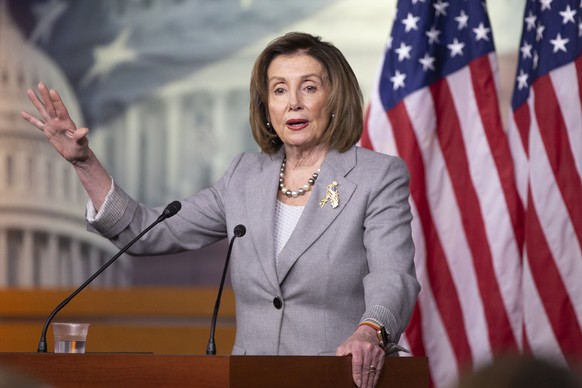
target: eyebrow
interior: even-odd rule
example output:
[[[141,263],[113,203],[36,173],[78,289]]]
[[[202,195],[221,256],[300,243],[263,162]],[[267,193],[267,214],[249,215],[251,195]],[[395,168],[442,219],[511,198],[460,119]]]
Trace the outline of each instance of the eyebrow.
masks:
[[[304,80],[311,77],[315,77],[321,80],[322,82],[324,79],[325,78],[316,73],[312,73],[308,74],[301,76],[301,79]],[[276,76],[275,76],[268,79],[268,84],[271,84],[273,80],[274,81],[284,81],[285,79],[284,77]]]

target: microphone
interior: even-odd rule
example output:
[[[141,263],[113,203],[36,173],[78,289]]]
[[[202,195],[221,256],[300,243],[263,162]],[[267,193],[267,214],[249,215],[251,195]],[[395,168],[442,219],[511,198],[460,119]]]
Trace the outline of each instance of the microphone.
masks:
[[[246,233],[246,229],[244,225],[240,224],[234,227],[234,235],[231,240],[229,246],[227,254],[217,297],[215,304],[214,311],[212,316],[210,332],[209,340],[206,351],[206,355],[216,355],[216,347],[214,337],[215,330],[222,292],[225,280],[226,273],[230,258],[234,240],[238,237],[243,237]]]
[[[106,263],[86,281],[80,286],[69,296],[58,305],[49,315],[44,324],[42,331],[40,340],[38,345],[37,352],[41,353],[46,353],[47,351],[46,336],[49,324],[57,313],[63,308],[80,292],[125,252],[146,233],[160,222],[175,215],[181,208],[181,203],[178,201],[174,201],[165,207],[162,213],[155,222],[150,225],[125,246],[111,259]]]

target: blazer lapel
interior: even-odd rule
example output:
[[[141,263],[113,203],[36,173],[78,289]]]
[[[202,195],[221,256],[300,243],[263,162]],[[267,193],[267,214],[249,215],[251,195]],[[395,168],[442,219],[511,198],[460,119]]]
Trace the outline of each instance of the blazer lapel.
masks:
[[[248,223],[247,227],[253,240],[257,257],[260,262],[267,277],[275,290],[279,290],[279,283],[277,279],[275,268],[275,244],[274,240],[275,220],[275,212],[278,184],[278,178],[283,157],[282,151],[267,159],[263,166],[261,173],[249,177],[247,182],[246,192],[253,194],[246,197],[246,205],[248,217]]]
[[[324,233],[347,205],[356,188],[354,183],[345,178],[348,173],[356,164],[355,146],[341,154],[336,151],[329,152],[322,166],[321,171],[307,204],[291,236],[279,256],[277,268],[277,275],[280,285],[289,271],[302,254]],[[337,188],[339,195],[339,206],[333,209],[329,202],[321,208],[320,201],[326,197],[327,186],[337,181]]]

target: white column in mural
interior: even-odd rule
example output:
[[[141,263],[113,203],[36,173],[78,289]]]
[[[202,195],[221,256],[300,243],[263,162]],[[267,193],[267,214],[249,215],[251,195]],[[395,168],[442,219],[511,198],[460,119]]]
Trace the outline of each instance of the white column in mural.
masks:
[[[220,176],[223,172],[223,164],[219,155],[231,155],[230,148],[235,147],[240,147],[240,145],[232,142],[230,130],[229,124],[227,119],[228,115],[227,106],[227,93],[224,91],[213,91],[213,100],[212,131],[217,143],[221,148],[221,152],[216,153],[212,161],[212,166],[213,176]]]
[[[33,285],[34,270],[33,247],[33,234],[31,230],[25,229],[23,231],[22,245],[19,251],[19,256],[17,259],[17,277],[18,279],[17,284],[22,287],[32,287]]]
[[[140,152],[144,152],[140,148],[140,137],[141,131],[140,126],[141,124],[139,115],[138,104],[132,104],[127,110],[125,117],[126,121],[125,125],[126,139],[126,149],[122,150],[118,150],[118,155],[125,159],[126,163],[125,167],[126,171],[126,175],[125,184],[129,193],[137,193],[139,187],[139,183],[141,167],[139,162],[140,158]]]
[[[58,268],[59,270],[58,261],[58,236],[53,233],[48,233],[47,238],[47,244],[43,253],[41,250],[41,257],[39,258],[40,272],[41,273],[40,282],[42,287],[53,287],[58,285]]]
[[[71,259],[71,279],[68,281],[71,282],[71,285],[76,285],[81,284],[84,280],[83,265],[83,261],[81,257],[81,252],[80,245],[79,241],[75,239],[71,239],[69,247]]]
[[[7,237],[5,228],[0,228],[0,287],[8,287],[8,270],[7,249]]]
[[[88,264],[90,273],[93,274],[98,271],[101,265],[100,259],[101,257],[100,250],[95,247],[91,247],[89,250]],[[100,276],[92,283],[95,285],[105,285],[101,276]]]
[[[181,168],[180,168],[182,144],[181,129],[181,113],[180,104],[181,100],[178,96],[174,95],[166,99],[166,125],[165,129],[167,137],[166,148],[167,146],[166,158],[167,172],[165,185],[168,189],[173,197],[180,196],[179,183],[181,178],[180,174]]]

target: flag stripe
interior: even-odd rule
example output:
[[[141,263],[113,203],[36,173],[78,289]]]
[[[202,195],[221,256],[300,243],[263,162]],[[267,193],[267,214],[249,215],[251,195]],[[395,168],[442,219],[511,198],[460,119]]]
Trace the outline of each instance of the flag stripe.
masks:
[[[504,307],[493,266],[491,253],[485,230],[484,222],[478,197],[474,187],[469,169],[469,165],[456,108],[452,103],[452,97],[447,82],[443,80],[430,87],[436,107],[437,125],[437,133],[454,189],[458,205],[462,215],[462,222],[466,237],[470,247],[475,271],[478,275],[477,279],[489,328],[488,333],[492,347],[501,347],[509,345],[516,347],[516,342],[511,336],[512,331]],[[497,335],[505,335],[505,338],[498,338]]]
[[[459,300],[443,249],[433,222],[431,212],[426,195],[425,177],[423,161],[418,143],[404,104],[401,102],[388,112],[388,116],[393,128],[397,126],[398,130],[394,132],[395,141],[400,155],[406,162],[412,172],[410,185],[412,197],[416,205],[426,243],[426,268],[431,287],[439,292],[434,293],[435,301],[453,349],[458,364],[465,365],[472,362],[472,356],[465,330],[459,318],[462,314]]]
[[[579,56],[575,62],[577,80],[582,80],[582,56]],[[578,102],[582,104],[582,88],[580,85],[580,81],[578,81]]]
[[[510,148],[507,138],[504,134],[497,105],[497,95],[493,98],[485,93],[475,93],[475,97],[491,153],[494,159],[501,184],[514,233],[517,246],[521,256],[524,231],[522,221],[524,213],[523,205],[519,200],[512,163]],[[486,90],[492,93],[496,91],[495,85],[490,84],[494,79],[489,57],[480,57],[469,64],[472,76],[473,90]]]
[[[524,309],[524,315],[532,319],[524,319],[525,331],[525,344],[523,352],[530,354],[535,354],[540,353],[559,362],[566,363],[564,357],[554,333],[536,286],[529,264],[529,259],[526,251],[524,255],[523,272],[523,282],[524,296],[528,296],[523,299]]]
[[[421,311],[418,302],[414,308],[411,319],[406,331],[406,336],[409,342],[410,350],[412,354],[423,355],[427,354],[423,344],[423,338],[421,328],[421,323],[422,319],[421,315]]]
[[[530,192],[528,199],[529,207],[526,220],[527,224],[526,241],[528,252],[527,257],[533,278],[554,333],[561,349],[564,354],[582,354],[582,333],[574,307],[566,289],[549,247],[536,210],[533,204],[534,200]]]
[[[510,119],[510,129],[508,135],[512,152],[512,156],[516,177],[515,176],[520,201],[525,205],[527,201],[527,194],[529,183],[529,134],[531,123],[530,108],[529,104],[524,103],[514,111]],[[526,210],[524,207],[524,214]],[[525,229],[525,225],[522,227]]]
[[[532,87],[536,96],[543,96],[543,98],[536,98],[534,104],[539,129],[552,170],[568,211],[570,220],[572,222],[579,245],[582,245],[582,202],[580,196],[582,192],[582,182],[577,172],[571,146],[568,139],[567,130],[556,94],[549,76],[539,77]]]
[[[518,108],[513,112],[515,123],[517,125],[518,133],[519,133],[523,149],[527,157],[529,157],[529,131],[531,124],[531,113],[529,107],[529,105],[524,103]]]

